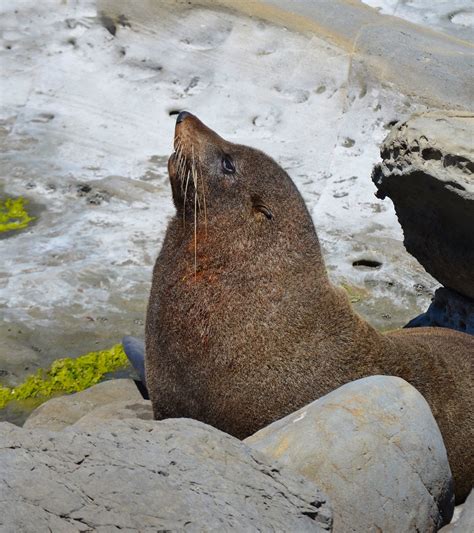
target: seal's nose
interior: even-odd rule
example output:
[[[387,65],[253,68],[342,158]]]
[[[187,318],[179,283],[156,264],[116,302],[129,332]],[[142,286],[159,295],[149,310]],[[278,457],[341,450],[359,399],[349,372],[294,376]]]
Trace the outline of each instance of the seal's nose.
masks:
[[[191,116],[191,113],[190,113],[186,111],[181,111],[178,115],[176,121],[177,124],[181,123],[186,117]]]

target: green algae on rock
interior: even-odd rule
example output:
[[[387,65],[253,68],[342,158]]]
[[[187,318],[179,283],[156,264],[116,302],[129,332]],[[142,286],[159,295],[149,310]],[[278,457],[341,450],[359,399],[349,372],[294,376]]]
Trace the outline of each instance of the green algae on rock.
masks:
[[[348,296],[351,303],[357,303],[366,298],[370,295],[369,291],[367,289],[348,283],[350,282],[343,281],[340,285],[346,292]]]
[[[29,201],[21,197],[17,198],[8,198],[4,201],[0,201],[0,232],[22,229],[26,228],[35,218],[29,215],[25,208],[25,206]]]
[[[76,358],[57,359],[48,370],[40,369],[34,374],[30,376],[21,384],[13,388],[0,386],[0,409],[4,408],[8,403],[14,400],[19,401],[28,400],[34,398],[40,403],[55,395],[77,392],[85,389],[97,383],[108,373],[128,366],[128,360],[120,343],[109,349],[90,353]]]

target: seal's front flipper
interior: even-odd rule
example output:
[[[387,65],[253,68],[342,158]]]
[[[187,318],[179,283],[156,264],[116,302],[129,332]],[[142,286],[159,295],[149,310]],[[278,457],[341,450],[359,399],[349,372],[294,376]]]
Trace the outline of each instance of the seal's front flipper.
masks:
[[[125,352],[131,364],[138,374],[140,380],[134,380],[137,386],[144,399],[150,399],[146,385],[145,372],[145,345],[143,340],[130,336],[125,336],[122,340],[122,344]]]

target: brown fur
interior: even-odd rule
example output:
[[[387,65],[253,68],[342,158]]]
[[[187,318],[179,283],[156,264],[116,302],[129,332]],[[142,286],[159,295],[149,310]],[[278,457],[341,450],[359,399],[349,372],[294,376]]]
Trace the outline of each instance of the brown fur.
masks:
[[[473,482],[473,396],[472,381],[474,337],[445,329],[431,328],[402,330],[383,336],[354,313],[344,292],[332,286],[328,279],[314,226],[303,200],[290,178],[273,160],[258,150],[226,142],[190,114],[176,128],[175,142],[181,154],[170,157],[169,172],[177,214],[170,222],[162,249],[155,266],[146,324],[146,367],[147,383],[156,418],[189,417],[204,421],[241,439],[349,381],[375,374],[397,375],[412,383],[427,399],[444,437],[455,482],[458,502],[465,498]],[[229,175],[223,173],[221,163],[224,153],[232,156],[237,173]]]

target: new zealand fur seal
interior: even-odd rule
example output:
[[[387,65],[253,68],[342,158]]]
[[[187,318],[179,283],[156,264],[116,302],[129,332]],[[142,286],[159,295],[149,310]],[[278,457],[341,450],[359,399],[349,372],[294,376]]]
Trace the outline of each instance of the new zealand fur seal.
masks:
[[[400,376],[415,386],[426,397],[443,434],[455,482],[457,500],[462,501],[471,489],[474,471],[473,430],[474,394],[472,388],[474,336],[437,328],[406,329],[383,335],[354,313],[344,291],[333,286],[328,278],[314,225],[303,199],[287,173],[273,160],[259,150],[227,142],[190,113],[182,112],[177,117],[174,142],[175,150],[167,163],[176,215],[169,223],[162,248],[155,265],[146,321],[146,381],[156,418],[189,417],[203,421],[239,438],[243,438],[349,381],[376,374]]]

